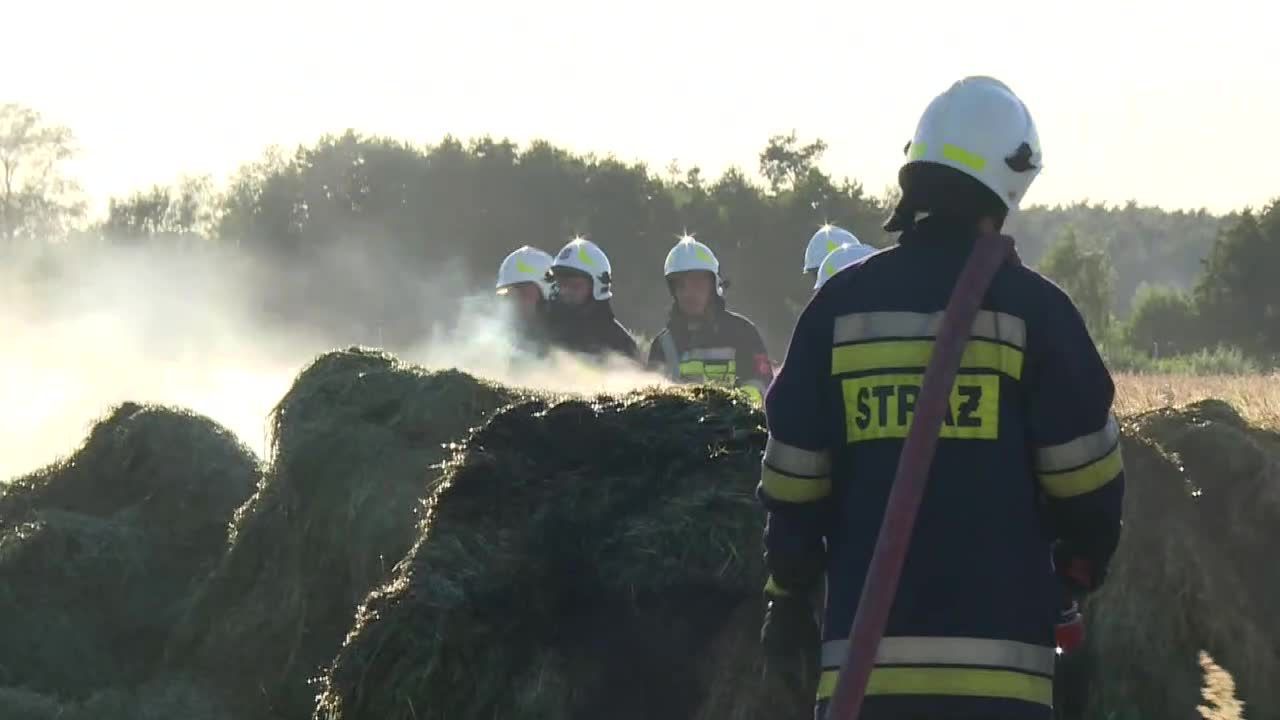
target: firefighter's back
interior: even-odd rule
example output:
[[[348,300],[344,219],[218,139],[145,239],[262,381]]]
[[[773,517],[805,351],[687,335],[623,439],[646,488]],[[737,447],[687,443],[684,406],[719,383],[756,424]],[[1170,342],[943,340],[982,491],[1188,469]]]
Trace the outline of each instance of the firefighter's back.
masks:
[[[1028,374],[1035,371],[1033,338],[1054,328],[1041,326],[1057,290],[1034,272],[1011,264],[999,270],[976,318],[951,395],[923,502],[867,701],[866,714],[994,717],[1047,718],[1052,701],[1053,627],[1060,595],[1050,560],[1050,540],[1038,509],[1038,487],[1027,449]],[[869,566],[888,495],[934,341],[953,286],[973,244],[970,231],[926,220],[893,248],[834,278],[823,293],[823,316],[831,319],[832,335],[831,396],[838,404],[826,432],[839,439],[832,454],[832,504],[838,516],[828,535],[831,568]],[[860,573],[830,574],[822,689],[831,690],[846,650],[843,628],[849,628],[863,587]]]

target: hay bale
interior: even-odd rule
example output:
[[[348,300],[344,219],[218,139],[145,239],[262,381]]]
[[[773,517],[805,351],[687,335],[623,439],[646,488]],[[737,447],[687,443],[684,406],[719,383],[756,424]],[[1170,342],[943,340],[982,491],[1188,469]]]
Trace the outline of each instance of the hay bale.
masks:
[[[69,457],[10,482],[0,493],[0,529],[25,522],[35,510],[54,508],[104,519],[126,511],[134,514],[142,527],[177,539],[188,538],[195,543],[224,542],[228,517],[252,492],[258,478],[257,459],[231,432],[208,419],[185,410],[126,402],[116,407],[92,427],[85,442]]]
[[[169,631],[182,615],[192,587],[209,572],[225,547],[228,523],[236,507],[248,497],[258,478],[257,460],[231,434],[207,419],[184,411],[124,403],[94,427],[83,445],[69,458],[13,482],[0,496],[0,618],[0,683],[79,699],[104,686],[139,682],[158,666]]]
[[[767,673],[760,649],[760,625],[764,610],[764,597],[758,596],[741,604],[730,616],[719,636],[710,644],[700,675],[705,694],[702,704],[693,716],[692,720],[811,720],[813,713],[811,700],[817,692],[818,669],[816,662],[806,687],[793,688],[777,675]]]
[[[470,437],[429,499],[426,528],[390,583],[370,595],[357,616],[356,625],[324,680],[315,718],[330,720],[409,720],[485,718],[690,718],[710,701],[708,682],[726,653],[754,655],[759,624],[758,599],[764,575],[760,553],[761,514],[753,495],[764,438],[762,415],[739,395],[707,388],[687,388],[554,403],[526,402],[503,412]],[[779,717],[764,707],[739,707],[729,718]],[[753,692],[759,676],[734,676],[738,692]],[[793,700],[802,712],[810,698]]]
[[[0,688],[0,718],[7,720],[237,720],[240,716],[222,703],[221,699],[193,680],[181,677],[161,676],[138,688],[130,690],[110,689],[96,693],[84,701],[69,701],[19,688]]]
[[[1155,717],[1196,718],[1202,678],[1201,651],[1207,651],[1233,676],[1252,718],[1280,717],[1280,690],[1272,680],[1280,674],[1280,624],[1275,621],[1277,568],[1264,554],[1278,532],[1271,498],[1277,489],[1269,439],[1247,425],[1229,406],[1212,400],[1183,410],[1161,410],[1125,422],[1125,455],[1128,479],[1124,534],[1106,586],[1088,605],[1089,636],[1085,653],[1066,664],[1071,717],[1136,714]],[[1089,702],[1080,703],[1088,688]]]
[[[230,550],[196,599],[192,613],[176,635],[169,654],[176,666],[212,673],[233,695],[263,698],[265,709],[291,718],[310,714],[316,692],[307,683],[338,650],[360,600],[383,581],[414,541],[421,503],[451,442],[465,437],[470,428],[521,394],[454,371],[427,372],[379,352],[355,349],[325,354],[304,370],[273,413],[272,462],[261,488],[236,516]]]
[[[9,720],[67,720],[67,709],[62,702],[52,697],[21,688],[2,687],[0,691],[0,717]]]

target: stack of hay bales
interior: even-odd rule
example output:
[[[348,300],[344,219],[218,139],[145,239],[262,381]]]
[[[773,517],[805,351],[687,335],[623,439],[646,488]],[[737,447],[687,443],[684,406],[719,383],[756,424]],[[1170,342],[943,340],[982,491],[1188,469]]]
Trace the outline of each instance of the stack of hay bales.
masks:
[[[170,630],[181,617],[193,586],[209,573],[226,546],[228,523],[236,508],[250,496],[260,476],[257,460],[232,434],[207,419],[184,411],[125,403],[95,425],[84,444],[68,458],[8,484],[0,495],[0,685],[80,699],[102,688],[141,683],[158,669]]]
[[[263,701],[260,707],[242,709],[246,717],[265,714],[290,718],[307,716],[314,706],[315,690],[307,684],[335,654],[351,624],[356,607],[369,591],[381,584],[412,545],[424,499],[451,444],[492,413],[522,394],[454,371],[428,372],[379,352],[353,349],[325,354],[303,371],[273,413],[272,462],[260,489],[237,514],[227,555],[195,599],[192,613],[176,635],[168,653],[175,666],[214,677],[229,695]]]
[[[430,498],[424,531],[392,581],[369,597],[324,683],[315,717],[325,720],[465,720],[469,718],[718,718],[722,720],[809,717],[811,700],[762,681],[757,643],[764,572],[760,545],[762,514],[753,496],[764,439],[763,416],[740,395],[706,387],[547,403],[533,400],[504,411],[471,436]]]
[[[1162,410],[1138,416],[1125,423],[1125,458],[1128,478],[1124,534],[1107,583],[1086,609],[1090,632],[1085,654],[1067,665],[1070,717],[1126,716],[1195,718],[1201,698],[1201,651],[1206,651],[1232,675],[1250,719],[1280,718],[1280,621],[1280,565],[1266,556],[1280,535],[1280,478],[1277,474],[1277,436],[1250,428],[1228,404],[1210,400],[1180,410]],[[1090,701],[1081,708],[1077,702],[1087,695]]]

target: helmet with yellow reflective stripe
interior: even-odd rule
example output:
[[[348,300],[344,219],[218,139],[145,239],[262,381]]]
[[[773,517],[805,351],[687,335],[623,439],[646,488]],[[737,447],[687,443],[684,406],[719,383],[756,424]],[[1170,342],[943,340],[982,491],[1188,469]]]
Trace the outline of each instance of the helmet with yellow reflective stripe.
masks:
[[[842,244],[861,244],[853,233],[840,227],[829,224],[825,224],[812,236],[806,248],[802,273],[816,273],[823,259]]]
[[[996,195],[1007,211],[1016,209],[1040,171],[1042,163],[1041,148],[1035,124],[1025,104],[1003,83],[991,77],[973,76],[958,81],[929,104],[919,121],[912,140],[905,149],[907,157],[899,179],[906,176],[914,164],[934,164],[948,167],[972,178]]]
[[[500,293],[509,287],[522,283],[536,283],[545,300],[550,295],[550,283],[546,276],[553,261],[551,255],[539,249],[526,245],[510,253],[501,263],[498,273],[496,288]]]
[[[861,243],[857,244],[844,243],[825,257],[818,270],[814,287],[815,291],[838,272],[848,266],[875,252],[875,248]]]
[[[607,300],[612,297],[611,286],[611,265],[607,256],[594,242],[581,238],[576,238],[560,249],[551,264],[551,275],[558,269],[565,269],[582,273],[591,278],[594,300]]]
[[[717,295],[723,296],[724,289],[722,279],[719,272],[719,263],[717,258],[708,246],[691,237],[686,235],[668,252],[664,264],[664,276],[669,279],[673,274],[685,272],[700,271],[710,272],[715,278],[715,287]]]

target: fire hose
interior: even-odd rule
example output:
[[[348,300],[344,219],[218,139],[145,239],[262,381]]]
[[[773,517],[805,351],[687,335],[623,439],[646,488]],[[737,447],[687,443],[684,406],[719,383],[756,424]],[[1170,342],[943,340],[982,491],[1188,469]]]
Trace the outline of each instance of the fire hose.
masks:
[[[1011,237],[990,235],[978,238],[950,296],[924,375],[913,418],[904,442],[874,552],[850,632],[847,653],[828,709],[827,720],[857,720],[897,589],[944,418],[960,363],[980,304],[995,275],[1004,262],[1020,263]]]

